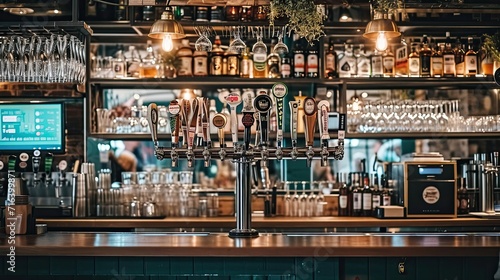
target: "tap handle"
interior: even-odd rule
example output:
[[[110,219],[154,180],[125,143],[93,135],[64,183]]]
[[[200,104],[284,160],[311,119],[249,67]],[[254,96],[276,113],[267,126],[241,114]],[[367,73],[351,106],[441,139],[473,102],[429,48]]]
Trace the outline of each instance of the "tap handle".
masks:
[[[8,171],[9,173],[13,173],[17,170],[16,169],[17,163],[16,165],[17,160],[17,156],[13,155],[10,155],[8,161]]]
[[[45,158],[44,163],[45,174],[46,173],[48,177],[49,175],[52,170],[53,159],[53,155],[52,153],[48,153]]]
[[[254,100],[254,105],[255,109],[259,112],[260,130],[261,145],[267,146],[268,138],[269,113],[270,108],[271,110],[272,104],[272,99],[267,95],[265,95],[261,94],[263,95],[258,95]]]
[[[176,147],[177,146],[180,127],[180,125],[179,114],[181,110],[181,106],[177,100],[172,100],[169,105],[168,109],[170,116],[170,123],[172,142],[172,147]]]
[[[272,88],[272,92],[275,98],[276,102],[277,127],[277,145],[280,146],[282,145],[283,137],[283,133],[284,103],[284,99],[288,92],[288,89],[284,83],[275,83]]]
[[[241,96],[238,91],[233,91],[225,97],[226,103],[230,106],[231,110],[230,115],[230,120],[232,140],[235,150],[238,142],[238,129],[237,114],[236,109],[239,104],[243,102]]]
[[[290,111],[291,112],[290,119],[290,130],[292,143],[296,143],[297,141],[298,120],[298,114],[299,102],[297,101],[289,101]]]
[[[158,122],[158,109],[156,103],[152,103],[148,105],[148,114],[147,112],[148,117],[148,121],[150,128],[152,139],[155,146],[158,146],[157,126]]]
[[[330,105],[328,101],[324,100],[321,100],[318,104],[318,112],[319,124],[320,138],[326,146],[328,144],[328,140],[330,139],[328,130],[329,124],[329,113],[328,115]]]
[[[311,97],[308,97],[304,99],[304,111],[305,131],[306,145],[310,147],[313,146],[314,142],[314,135],[317,117],[317,109],[315,99]]]
[[[215,114],[212,121],[214,126],[218,128],[218,134],[220,146],[221,150],[222,149],[225,147],[224,130],[225,125],[226,127],[227,122],[227,118],[224,114],[220,113],[216,113],[218,114]]]
[[[33,153],[32,161],[32,165],[33,171],[34,173],[38,173],[39,171],[41,160],[41,152],[39,150],[35,150]]]
[[[254,118],[254,112],[243,112],[242,123],[245,129],[244,130],[244,140],[245,150],[247,150],[249,149],[249,145],[251,138],[251,128],[254,123],[255,119]]]
[[[493,166],[497,167],[499,162],[499,152],[493,152],[492,157],[492,162]]]

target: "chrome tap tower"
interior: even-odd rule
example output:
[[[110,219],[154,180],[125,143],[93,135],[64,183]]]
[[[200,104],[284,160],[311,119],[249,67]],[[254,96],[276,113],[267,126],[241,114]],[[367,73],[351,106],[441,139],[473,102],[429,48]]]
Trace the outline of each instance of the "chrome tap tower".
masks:
[[[155,149],[155,155],[160,160],[170,157],[173,166],[177,165],[177,159],[187,159],[189,167],[196,160],[203,160],[205,166],[209,166],[211,157],[216,154],[220,160],[231,160],[235,165],[237,171],[235,200],[236,208],[236,228],[229,231],[229,236],[235,238],[258,237],[259,232],[251,228],[251,206],[252,184],[251,167],[256,161],[260,161],[260,172],[263,189],[269,190],[271,186],[269,178],[268,159],[306,159],[309,167],[313,158],[321,158],[321,165],[326,166],[329,159],[342,160],[344,153],[344,139],[346,123],[345,114],[340,114],[333,126],[339,128],[331,132],[338,134],[336,146],[328,144],[329,134],[329,103],[324,101],[318,102],[312,97],[307,97],[303,104],[305,113],[304,120],[298,120],[295,109],[290,116],[290,139],[292,144],[289,148],[284,145],[283,132],[284,107],[283,102],[288,90],[285,84],[279,82],[273,86],[272,91],[273,98],[265,92],[259,94],[254,98],[247,96],[240,97],[237,92],[226,97],[228,103],[231,107],[231,116],[229,121],[225,114],[215,114],[212,119],[213,125],[218,128],[219,146],[211,145],[209,130],[208,102],[207,98],[196,97],[192,100],[172,101],[169,108],[171,116],[172,140],[170,147],[160,147],[157,134],[158,112],[156,104],[152,103],[148,107],[148,117]],[[276,139],[270,139],[277,144],[272,146],[269,137],[270,114],[271,110],[276,110],[277,121],[278,125]],[[236,106],[243,102],[242,117],[241,121],[244,127],[243,143],[239,141],[237,127]],[[305,145],[300,147],[297,140],[297,125],[298,121],[303,121],[305,128]],[[230,121],[233,148],[226,148],[224,128]],[[256,144],[251,146],[251,127],[257,122]],[[318,114],[320,125],[319,139],[315,139]],[[290,108],[297,108],[297,101],[290,101]],[[179,146],[179,132],[181,132],[184,144]],[[196,134],[203,141],[193,141]],[[201,131],[196,131],[198,127],[202,127]]]

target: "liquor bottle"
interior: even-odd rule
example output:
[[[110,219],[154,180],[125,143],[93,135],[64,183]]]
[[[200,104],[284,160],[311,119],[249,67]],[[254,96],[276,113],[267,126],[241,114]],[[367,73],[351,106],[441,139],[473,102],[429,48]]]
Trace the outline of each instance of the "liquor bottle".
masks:
[[[188,39],[184,39],[183,38],[181,47],[178,50],[176,55],[180,62],[180,64],[178,68],[177,69],[177,75],[180,77],[188,77],[193,76],[192,66],[193,56],[193,52],[190,46],[189,45],[189,41]]]
[[[193,53],[193,72],[194,76],[207,76],[208,74],[208,54],[206,51],[200,50],[201,51],[197,50]]]
[[[349,60],[349,53],[348,46],[345,42],[343,52],[340,53],[338,57],[339,75],[339,77],[351,77],[351,67],[354,67],[354,65],[350,65]]]
[[[127,71],[126,68],[126,64],[125,57],[123,53],[123,46],[119,46],[119,50],[117,51],[116,56],[112,61],[112,65],[114,73],[114,77],[119,79],[127,77],[126,76]]]
[[[306,77],[311,78],[317,78],[319,75],[319,62],[318,55],[319,51],[318,48],[318,44],[313,44],[315,45],[308,44],[307,48],[306,65],[305,69],[306,71]]]
[[[257,42],[253,45],[252,49],[253,55],[253,77],[256,78],[267,78],[267,63],[266,65],[267,57],[267,47],[263,41],[261,36],[257,37]]]
[[[382,77],[383,75],[382,55],[379,51],[375,49],[370,58],[371,62],[371,76],[374,77]]]
[[[386,77],[394,77],[395,69],[395,59],[394,55],[389,47],[384,53],[382,58],[383,72],[383,76]]]
[[[359,77],[370,77],[371,73],[371,64],[370,57],[367,56],[363,45],[360,45],[360,47],[359,52],[354,52],[357,53],[356,63],[357,63],[356,69],[357,71],[356,76]]]
[[[408,75],[408,54],[409,56],[408,47],[405,38],[401,38],[401,43],[396,45],[395,50],[395,76],[398,77],[407,77]]]
[[[225,61],[226,67],[226,71],[225,75],[230,76],[236,76],[240,75],[240,68],[239,70],[240,64],[239,57],[238,53],[237,53],[233,51],[228,51],[225,55],[226,63]]]
[[[142,60],[141,64],[140,65],[140,77],[143,78],[153,78],[157,76],[156,60],[151,40],[147,41],[146,55]]]
[[[305,76],[305,63],[304,46],[304,42],[303,38],[299,38],[298,35],[295,35],[294,42],[293,52],[294,56],[293,60],[294,66],[294,77],[297,78],[304,78]]]
[[[382,196],[381,204],[384,206],[388,206],[391,205],[391,199],[392,201],[391,193],[389,191],[387,187],[383,187],[382,193],[381,197]]]
[[[412,47],[412,52],[410,53],[408,63],[408,67],[409,77],[419,77],[420,75],[420,60],[419,55],[416,48],[416,44],[412,44],[411,49]]]
[[[338,209],[338,216],[347,216],[349,215],[348,210],[348,191],[347,184],[344,179],[339,178],[339,182],[340,186],[339,186]]]
[[[468,214],[469,212],[469,198],[466,187],[466,179],[461,177],[457,179],[459,184],[457,194],[457,213],[460,214]]]
[[[292,70],[291,60],[288,54],[284,54],[282,58],[281,59],[281,63],[280,70],[282,79],[283,78],[290,78],[291,76],[291,68]]]
[[[468,50],[465,54],[465,64],[464,75],[467,77],[474,77],[477,75],[478,71],[478,59],[477,52],[473,50],[474,46],[473,38],[468,36]]]
[[[364,185],[362,193],[362,209],[363,207],[362,215],[365,216],[372,216],[372,190],[371,190],[368,177],[365,177],[363,181],[364,181]]]
[[[379,187],[378,178],[377,174],[372,174],[371,176],[371,180],[373,188],[372,199],[372,211],[374,215],[377,207],[381,206],[382,196],[382,194]]]
[[[127,76],[136,78],[140,76],[140,69],[141,59],[139,54],[135,46],[131,45],[130,44],[128,52],[128,56],[126,57],[126,61],[127,67],[126,65],[127,72]]]
[[[443,76],[446,77],[455,77],[456,75],[455,54],[452,48],[452,44],[450,36],[450,32],[446,32],[446,36],[445,47],[442,54],[443,58]]]
[[[421,48],[419,52],[420,62],[420,76],[423,77],[430,77],[431,75],[431,62],[432,50],[430,49],[428,40],[427,35],[423,35],[422,44]]]
[[[357,60],[359,56],[360,45],[349,45],[348,51],[347,54],[348,54],[347,59],[349,63],[352,67],[350,69],[350,77],[356,77],[358,72],[357,65]]]
[[[214,42],[213,48],[211,53],[210,62],[210,75],[215,76],[221,76],[222,74],[223,58],[224,53],[220,46],[221,44],[220,36],[216,35]]]
[[[210,9],[210,22],[221,22],[223,19],[223,7],[216,6],[212,6]]]
[[[442,45],[437,44],[431,57],[431,76],[434,77],[442,77],[443,75],[443,59],[441,47]]]
[[[271,43],[271,51],[267,58],[267,64],[268,78],[281,78],[280,67],[280,63],[281,59],[279,55],[276,52],[272,51],[277,41],[276,39],[273,39]]]
[[[205,6],[200,6],[196,7],[196,14],[195,12],[196,17],[196,21],[208,22],[209,21],[208,16],[209,18],[209,12],[208,14],[209,7]]]
[[[247,47],[243,53],[240,61],[240,77],[245,78],[249,78],[250,76],[250,72],[254,70],[252,69],[251,64],[251,60],[249,54],[249,48]]]
[[[324,78],[332,79],[334,78],[338,78],[339,76],[337,67],[338,67],[337,58],[338,60],[337,54],[335,51],[334,46],[334,42],[333,38],[330,38],[329,43],[328,49],[325,53],[324,68]]]
[[[456,76],[458,77],[462,77],[464,76],[465,66],[464,57],[465,59],[465,53],[462,47],[462,44],[459,36],[456,39],[454,52],[455,56],[455,60]]]
[[[97,19],[97,9],[98,3],[97,3],[94,1],[88,1],[88,3],[89,4],[85,5],[85,21],[92,21]]]
[[[125,4],[125,0],[119,0],[118,3],[118,5],[115,10],[115,20],[119,21],[126,20],[127,18],[127,9]]]
[[[155,8],[154,6],[145,6],[143,7],[142,16],[142,20],[145,21],[154,21],[155,19],[155,14],[154,16]]]
[[[358,173],[356,173],[352,175],[354,175],[352,187],[352,215],[355,216],[361,216],[362,214],[362,202],[363,198],[362,191],[360,187],[360,181],[359,183],[360,178]]]

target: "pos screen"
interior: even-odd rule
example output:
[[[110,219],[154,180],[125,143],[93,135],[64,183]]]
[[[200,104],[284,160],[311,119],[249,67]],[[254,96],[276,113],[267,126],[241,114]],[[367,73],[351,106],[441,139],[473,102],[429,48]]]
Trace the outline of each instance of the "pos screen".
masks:
[[[0,103],[0,153],[15,151],[23,151],[36,150],[49,151],[53,153],[64,153],[65,147],[64,106],[62,102],[54,103],[36,103]]]

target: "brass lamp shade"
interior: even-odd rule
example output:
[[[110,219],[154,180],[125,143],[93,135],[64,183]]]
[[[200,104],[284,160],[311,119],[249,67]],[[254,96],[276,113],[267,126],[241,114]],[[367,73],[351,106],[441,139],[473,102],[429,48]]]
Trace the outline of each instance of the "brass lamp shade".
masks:
[[[161,16],[161,19],[156,21],[152,26],[148,35],[150,37],[156,39],[163,39],[165,35],[169,35],[173,39],[181,39],[186,37],[183,28],[181,24],[175,20],[172,12],[168,7]]]
[[[381,18],[383,19],[375,19],[369,22],[367,26],[363,35],[363,37],[373,40],[376,40],[380,32],[384,32],[385,36],[389,39],[397,37],[401,35],[396,24],[391,20],[386,18]]]

